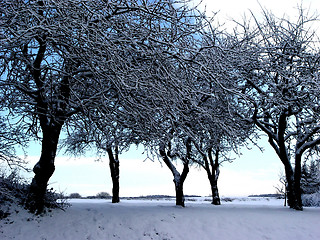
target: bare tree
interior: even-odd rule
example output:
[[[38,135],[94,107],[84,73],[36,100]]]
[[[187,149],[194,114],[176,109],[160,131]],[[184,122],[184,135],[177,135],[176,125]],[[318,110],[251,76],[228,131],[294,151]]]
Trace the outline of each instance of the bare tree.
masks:
[[[242,39],[239,43],[248,54],[242,58],[242,63],[238,65],[237,70],[245,81],[244,92],[250,97],[255,109],[253,120],[260,129],[267,134],[270,143],[284,166],[287,184],[288,205],[293,209],[302,210],[300,181],[301,177],[301,163],[302,159],[318,153],[320,140],[319,109],[319,78],[318,74],[319,68],[319,55],[318,42],[314,32],[310,30],[310,25],[315,19],[307,18],[302,9],[296,22],[286,19],[279,19],[264,10],[264,22],[255,21],[256,28],[251,31],[245,26]]]
[[[114,76],[116,80],[114,86],[118,89],[121,108],[116,112],[116,122],[128,129],[137,137],[136,141],[142,144],[149,150],[163,160],[173,174],[177,198],[176,201],[177,205],[184,206],[183,189],[183,184],[189,169],[190,139],[187,134],[181,133],[184,121],[180,114],[190,104],[184,101],[187,96],[184,73],[184,64],[196,48],[193,44],[196,33],[203,28],[200,14],[184,5],[177,4],[177,8],[171,6],[169,2],[161,1],[158,12],[148,12],[148,16],[144,11],[141,15],[126,16],[131,25],[136,23],[137,27],[123,28],[119,34],[121,40],[126,42],[129,48],[119,50],[123,56],[127,56],[129,61],[122,61],[121,69],[131,69],[131,71],[120,72]],[[182,161],[184,168],[180,175],[173,163],[174,160]],[[173,143],[178,143],[181,148],[178,152],[172,149]],[[131,32],[135,28],[137,32]],[[101,73],[102,79],[105,73]]]
[[[118,177],[118,154],[116,150],[124,144],[126,145],[134,139],[134,143],[142,143],[147,147],[151,145],[151,149],[155,150],[157,155],[161,155],[158,149],[162,142],[163,136],[168,134],[172,120],[176,121],[176,108],[182,100],[183,85],[178,77],[178,71],[179,61],[184,61],[179,57],[193,47],[188,42],[194,33],[203,27],[198,19],[200,15],[194,15],[193,10],[184,4],[175,4],[175,1],[157,1],[146,8],[133,12],[128,12],[116,18],[114,24],[112,33],[106,37],[106,32],[101,28],[99,42],[95,42],[91,47],[100,53],[92,56],[88,51],[87,61],[93,65],[92,72],[96,80],[94,84],[98,94],[92,94],[96,99],[87,103],[84,109],[90,116],[90,120],[105,136],[100,141],[99,148],[106,150],[109,154],[111,171]],[[113,142],[108,141],[114,137],[111,132],[119,133],[119,129],[124,129],[125,137]],[[110,57],[110,49],[106,42],[116,46],[115,54]],[[111,101],[110,93],[114,93],[114,97]],[[108,144],[101,144],[103,141]]]
[[[287,185],[286,178],[283,172],[280,172],[278,176],[279,176],[279,184],[276,185],[275,188],[277,192],[277,194],[279,194],[283,196],[284,198],[284,206],[287,206],[287,194],[286,187]]]
[[[48,181],[55,169],[54,162],[59,139],[63,126],[71,120],[76,119],[75,114],[79,113],[85,106],[104,97],[106,92],[111,90],[104,85],[108,81],[113,81],[116,87],[120,89],[126,89],[130,92],[139,81],[135,74],[140,71],[130,54],[130,49],[134,49],[142,55],[141,49],[148,49],[148,44],[152,39],[148,31],[141,35],[144,26],[154,29],[150,19],[165,19],[170,15],[164,14],[165,9],[174,10],[174,2],[150,1],[143,1],[139,4],[135,1],[105,1],[101,0],[89,1],[70,0],[66,1],[45,0],[26,1],[1,1],[1,27],[0,32],[1,44],[0,55],[1,87],[5,89],[4,93],[9,100],[7,107],[16,112],[37,137],[41,138],[42,150],[39,162],[35,166],[33,170],[35,174],[30,187],[30,192],[26,206],[33,212],[40,213],[44,210],[43,201]],[[142,14],[151,16],[142,24]],[[170,16],[171,22],[179,22],[177,16]],[[130,12],[138,12],[137,17],[140,21],[135,21],[135,15],[130,15]],[[185,6],[179,6],[182,13]],[[128,15],[132,21],[127,22]]]
[[[120,197],[119,193],[120,189],[120,185],[119,181],[120,177],[120,166],[119,155],[130,148],[131,144],[137,144],[137,142],[130,130],[124,128],[116,122],[116,115],[108,113],[108,117],[95,111],[90,111],[90,114],[81,119],[79,118],[74,122],[64,143],[66,148],[66,152],[75,155],[83,155],[88,150],[96,149],[97,154],[101,157],[107,153],[109,160],[109,165],[113,187],[112,188],[112,202],[116,203],[120,202]]]
[[[6,96],[12,99],[7,107],[20,114],[21,122],[25,122],[36,136],[41,132],[42,149],[40,159],[33,169],[35,175],[30,186],[30,190],[26,205],[31,212],[42,213],[44,206],[43,201],[49,179],[55,170],[54,163],[59,138],[63,125],[72,115],[78,112],[79,105],[76,100],[74,93],[84,79],[81,75],[83,67],[79,53],[83,41],[83,24],[90,24],[93,20],[85,5],[81,6],[80,1],[1,1],[1,71],[2,77],[1,86],[6,89]],[[85,98],[86,90],[77,93]]]
[[[190,58],[186,67],[187,71],[185,78],[190,80],[184,83],[185,92],[184,101],[186,111],[181,111],[182,117],[181,117],[184,130],[192,138],[192,145],[195,149],[192,153],[192,161],[198,164],[206,171],[211,188],[212,196],[212,204],[219,205],[220,203],[219,193],[217,184],[220,172],[220,165],[224,162],[233,160],[229,157],[231,152],[239,153],[239,148],[246,145],[248,141],[253,141],[255,136],[255,130],[252,123],[246,120],[243,116],[250,116],[250,111],[246,108],[242,108],[242,103],[246,97],[241,93],[240,82],[236,76],[233,63],[235,57],[234,46],[238,43],[233,41],[233,38],[227,35],[217,27],[214,27],[211,22],[208,22],[208,27],[201,31],[201,39],[194,44],[198,46],[197,51],[193,51],[192,57]]]

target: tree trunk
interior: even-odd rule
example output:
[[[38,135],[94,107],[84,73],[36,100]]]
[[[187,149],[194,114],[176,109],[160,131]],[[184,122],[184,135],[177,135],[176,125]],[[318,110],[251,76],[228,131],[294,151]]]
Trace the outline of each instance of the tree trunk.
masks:
[[[173,181],[175,182],[176,201],[176,205],[179,206],[185,207],[185,200],[183,192],[183,183],[182,185],[178,179],[177,179]]]
[[[220,197],[219,196],[218,185],[219,169],[219,149],[216,149],[215,155],[215,159],[213,160],[212,154],[212,150],[211,147],[208,151],[208,159],[207,156],[204,156],[204,164],[205,162],[204,169],[206,170],[208,178],[210,183],[212,195],[212,200],[211,204],[216,205],[221,205]],[[209,158],[209,163],[208,161]],[[210,169],[211,166],[211,171]]]
[[[28,210],[33,213],[38,214],[42,213],[44,211],[45,203],[45,197],[47,189],[47,185],[50,178],[55,170],[54,162],[56,154],[59,137],[61,130],[61,125],[55,125],[48,127],[42,129],[43,133],[42,146],[42,150],[41,154],[40,159],[33,169],[35,175],[31,183],[25,205]]]
[[[294,179],[294,190],[296,198],[297,206],[296,208],[293,209],[299,210],[303,210],[301,195],[302,194],[301,187],[301,156],[300,154],[296,154],[295,158],[295,162]]]
[[[179,206],[185,207],[185,200],[183,192],[183,184],[186,178],[189,171],[189,163],[187,162],[184,163],[184,167],[182,173],[183,174],[180,174],[170,160],[165,151],[164,146],[160,146],[159,151],[162,158],[165,163],[168,167],[172,173],[174,177],[174,179],[173,181],[175,185],[176,199],[176,205]]]
[[[296,210],[303,210],[303,208],[301,202],[301,194],[300,195],[300,202],[299,200],[299,191],[297,191],[297,185],[295,182],[294,175],[293,171],[291,167],[290,168],[285,166],[285,169],[287,184],[286,188],[287,192],[287,202],[289,207]],[[299,183],[299,187],[300,189],[300,185]],[[300,192],[301,193],[301,190]]]
[[[285,171],[287,183],[287,202],[290,208],[297,210],[303,210],[301,202],[300,179],[299,180],[298,182],[295,182],[295,174],[291,165],[287,150],[285,143],[285,137],[284,137],[287,124],[287,115],[284,111],[283,114],[280,115],[279,120],[278,138],[277,142],[278,146],[276,144],[272,136],[269,136],[269,142],[276,152],[279,157],[285,168]],[[300,168],[300,177],[301,177],[301,166],[297,166]],[[299,191],[297,188],[297,183],[298,185]],[[297,170],[297,167],[296,168],[295,170]]]
[[[112,181],[113,186],[112,191],[112,203],[118,203],[120,202],[119,191],[120,187],[119,182],[119,167],[118,150],[116,146],[115,150],[115,154],[113,154],[113,152],[111,148],[107,148],[107,150],[109,158],[109,163]]]
[[[210,184],[212,196],[212,200],[211,204],[216,205],[221,205],[221,201],[220,200],[218,188],[216,174],[215,175],[215,170],[213,170],[212,174],[208,168],[205,168],[205,169],[207,173],[208,179]]]
[[[184,166],[183,171],[181,175],[176,175],[174,181],[175,185],[176,197],[176,205],[179,206],[185,207],[185,200],[183,190],[183,185],[189,171],[189,165],[188,163],[184,163]]]
[[[210,181],[212,194],[212,202],[210,202],[214,205],[221,205],[218,189],[217,182],[216,180],[212,180],[214,181]]]

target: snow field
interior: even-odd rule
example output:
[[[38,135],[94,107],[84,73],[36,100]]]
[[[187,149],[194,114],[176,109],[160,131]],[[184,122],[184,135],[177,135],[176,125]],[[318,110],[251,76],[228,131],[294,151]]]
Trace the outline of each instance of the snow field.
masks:
[[[187,202],[187,208],[173,206],[175,201],[163,200],[123,200],[118,204],[113,204],[105,200],[92,200],[82,199],[80,200],[70,200],[72,206],[65,211],[56,210],[41,217],[34,216],[25,211],[20,209],[18,213],[14,213],[6,220],[0,221],[0,239],[43,240],[109,240],[113,239],[134,240],[152,239],[157,240],[212,240],[232,240],[241,239],[263,240],[267,239],[282,240],[320,240],[320,208],[307,208],[302,212],[292,210],[282,206],[283,200],[270,200],[242,201],[238,200],[218,206],[212,206],[209,202],[200,200]]]

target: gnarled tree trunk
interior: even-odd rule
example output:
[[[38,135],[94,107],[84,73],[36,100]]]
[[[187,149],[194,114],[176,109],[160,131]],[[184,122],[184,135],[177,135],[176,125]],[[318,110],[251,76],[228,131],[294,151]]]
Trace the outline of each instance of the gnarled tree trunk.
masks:
[[[47,126],[42,128],[43,133],[42,146],[42,150],[41,154],[40,159],[33,169],[35,175],[29,187],[29,192],[26,200],[25,207],[33,213],[39,214],[44,211],[45,203],[45,197],[47,189],[47,185],[50,178],[55,171],[55,167],[54,162],[56,154],[59,137],[61,130],[61,125],[52,124],[52,126]]]

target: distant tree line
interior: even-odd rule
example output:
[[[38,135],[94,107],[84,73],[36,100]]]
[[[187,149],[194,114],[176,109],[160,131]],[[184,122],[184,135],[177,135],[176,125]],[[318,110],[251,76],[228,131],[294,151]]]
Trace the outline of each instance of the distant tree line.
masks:
[[[83,197],[78,193],[72,193],[65,197],[70,198],[79,199],[83,198],[92,199],[111,199],[111,197],[109,193],[105,192],[100,192],[95,195],[96,196],[91,196]]]
[[[35,213],[43,212],[48,182],[55,170],[55,159],[59,143],[65,146],[68,153],[83,154],[91,148],[108,155],[113,186],[112,202],[119,202],[119,156],[133,145],[142,145],[149,154],[162,160],[172,173],[176,194],[176,204],[184,206],[183,186],[191,165],[195,164],[205,169],[212,190],[212,204],[220,205],[218,186],[219,168],[222,162],[231,161],[230,152],[239,153],[240,148],[251,142],[255,144],[261,130],[267,135],[268,141],[284,165],[288,203],[292,209],[302,210],[301,193],[306,190],[303,182],[315,174],[308,168],[304,169],[303,162],[319,155],[320,133],[319,41],[311,26],[317,19],[306,15],[301,8],[296,20],[278,18],[263,8],[263,20],[258,20],[253,13],[251,19],[239,24],[231,33],[216,25],[215,17],[209,17],[188,1],[171,0],[167,1],[155,0],[138,1],[128,0],[115,1],[93,0],[17,0],[0,2],[0,108],[1,112],[0,157],[9,163],[16,162],[13,145],[27,146],[28,141],[39,140],[42,147],[39,161],[33,168],[34,176],[29,188],[25,203],[26,208]],[[176,167],[176,162],[182,163],[183,168],[180,173]],[[61,143],[61,133],[68,137]]]

